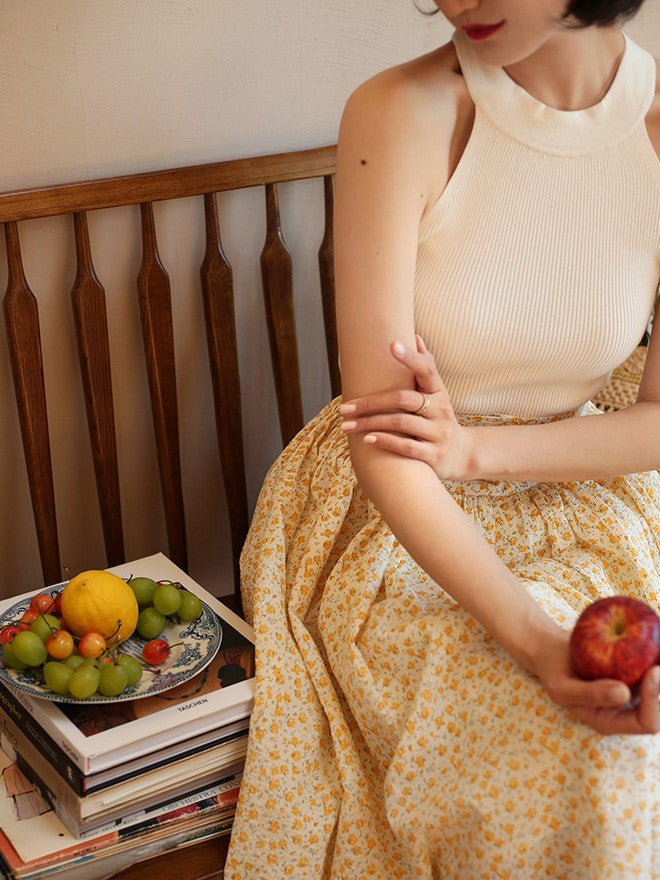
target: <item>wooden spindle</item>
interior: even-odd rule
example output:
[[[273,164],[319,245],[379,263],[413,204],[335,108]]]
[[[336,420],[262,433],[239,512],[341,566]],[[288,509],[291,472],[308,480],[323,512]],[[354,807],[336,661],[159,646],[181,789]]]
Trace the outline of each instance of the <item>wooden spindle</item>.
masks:
[[[341,394],[341,380],[339,363],[335,303],[334,248],[333,218],[334,210],[334,175],[327,175],[323,177],[324,191],[324,234],[319,251],[320,281],[327,354],[331,388],[333,398]]]
[[[285,446],[303,426],[303,415],[300,388],[300,377],[294,307],[291,257],[283,239],[281,228],[276,184],[269,183],[265,186],[267,230],[265,243],[261,255],[262,278],[270,345],[282,440]]]
[[[77,264],[76,276],[71,295],[90,438],[108,566],[125,562],[112,388],[110,354],[105,296],[104,289],[97,277],[93,266],[86,213],[80,212],[73,215]]]
[[[16,222],[7,222],[5,228],[8,269],[8,284],[3,304],[8,341],[9,354],[13,377],[41,563],[45,585],[60,581],[61,571],[49,436],[38,306],[37,301],[27,283],[23,268],[18,230]]]
[[[242,428],[240,385],[234,304],[234,293],[232,269],[223,251],[220,235],[215,194],[209,193],[204,196],[206,239],[205,253],[200,272],[215,410],[216,427],[230,522],[236,597],[240,604],[240,586],[239,557],[249,526]]]
[[[150,392],[170,558],[183,569],[187,569],[187,551],[181,473],[172,312],[169,278],[161,262],[158,252],[152,203],[142,203],[140,207],[143,246],[142,261],[138,276],[139,303]]]

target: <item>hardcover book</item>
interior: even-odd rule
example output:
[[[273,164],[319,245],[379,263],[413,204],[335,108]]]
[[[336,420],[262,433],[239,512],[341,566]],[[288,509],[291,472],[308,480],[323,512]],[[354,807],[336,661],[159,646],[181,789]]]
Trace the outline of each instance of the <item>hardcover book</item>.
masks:
[[[78,873],[77,865],[87,865],[86,876],[108,876],[108,872],[119,870],[128,859],[135,861],[137,851],[141,858],[146,849],[169,849],[205,834],[220,833],[230,829],[240,785],[240,773],[212,786],[191,793],[158,809],[142,813],[132,823],[122,820],[80,840],[71,835],[8,756],[0,752],[0,856],[14,878],[25,879],[55,875],[73,879]],[[98,872],[91,867],[91,862],[98,863]]]
[[[252,628],[163,555],[155,555],[110,569],[121,577],[140,576],[177,582],[198,596],[218,617],[222,631],[220,647],[213,661],[192,679],[170,690],[141,699],[94,704],[57,703],[51,700],[38,698],[0,682],[0,709],[9,714],[44,751],[52,763],[71,785],[84,785],[80,778],[98,773],[213,731],[222,726],[249,719],[253,704],[254,688],[254,644]],[[21,596],[0,602],[0,614],[13,605]],[[35,722],[30,730],[28,718]]]
[[[34,748],[25,755],[17,753],[8,739],[0,738],[0,744],[4,752],[10,755],[16,767],[32,784],[69,832],[76,837],[86,836],[107,826],[111,827],[121,821],[127,825],[147,810],[162,810],[164,806],[199,789],[212,786],[242,771],[246,747],[246,738],[231,741],[218,750],[213,749],[198,761],[184,768],[167,768],[161,778],[152,778],[146,785],[141,777],[99,793],[81,798],[74,794],[59,777],[46,783],[43,778],[48,771],[45,761],[40,761]]]

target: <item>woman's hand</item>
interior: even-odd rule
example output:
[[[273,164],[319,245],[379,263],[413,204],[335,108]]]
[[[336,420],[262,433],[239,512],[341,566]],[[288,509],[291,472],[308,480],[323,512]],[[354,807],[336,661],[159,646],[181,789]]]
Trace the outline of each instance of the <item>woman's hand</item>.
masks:
[[[343,430],[350,434],[363,433],[365,441],[400,456],[426,462],[441,480],[460,480],[470,478],[473,453],[470,430],[458,423],[446,389],[438,373],[434,359],[419,336],[416,336],[416,350],[409,349],[398,342],[391,343],[390,349],[394,358],[409,369],[415,381],[416,389],[399,389],[378,393],[343,403],[339,410],[344,417]]]
[[[660,730],[660,665],[649,669],[639,685],[634,699],[629,688],[620,681],[607,679],[585,681],[575,676],[570,667],[568,648],[569,633],[565,631],[557,638],[545,643],[539,654],[542,658],[536,665],[535,671],[553,702],[568,709],[574,716],[600,734],[657,734]]]

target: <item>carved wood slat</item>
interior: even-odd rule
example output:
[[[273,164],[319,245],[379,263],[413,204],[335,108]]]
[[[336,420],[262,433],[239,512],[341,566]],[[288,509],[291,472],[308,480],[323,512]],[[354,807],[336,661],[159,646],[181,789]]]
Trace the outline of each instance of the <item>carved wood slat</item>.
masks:
[[[294,308],[291,257],[282,237],[276,184],[267,184],[265,188],[267,228],[266,238],[261,257],[262,280],[279,417],[282,440],[285,446],[303,426],[303,415],[300,388],[300,378]]]
[[[44,583],[51,584],[60,580],[61,572],[45,390],[41,341],[37,301],[27,283],[23,268],[18,230],[15,221],[5,224],[5,231],[8,267],[8,285],[3,302],[9,353],[15,388],[21,430]]]
[[[216,198],[214,194],[206,194],[204,198],[206,237],[206,249],[200,272],[215,410],[216,427],[229,514],[235,582],[235,593],[240,602],[239,558],[249,525],[242,428],[241,402],[232,269],[223,251],[219,228]]]
[[[334,206],[334,175],[327,175],[323,178],[324,190],[324,234],[319,251],[320,280],[325,334],[332,397],[338,396],[341,392],[341,380],[339,364],[337,332],[335,308],[334,244],[333,222]]]
[[[96,275],[92,259],[86,214],[77,212],[73,216],[76,248],[77,270],[71,294],[90,438],[108,566],[117,565],[125,560],[111,377],[110,351],[104,289]]]
[[[158,252],[152,203],[142,203],[140,207],[143,245],[142,261],[138,275],[139,303],[152,407],[153,418],[168,539],[169,555],[176,564],[187,571],[187,549],[181,475],[173,327],[169,278],[161,262]]]

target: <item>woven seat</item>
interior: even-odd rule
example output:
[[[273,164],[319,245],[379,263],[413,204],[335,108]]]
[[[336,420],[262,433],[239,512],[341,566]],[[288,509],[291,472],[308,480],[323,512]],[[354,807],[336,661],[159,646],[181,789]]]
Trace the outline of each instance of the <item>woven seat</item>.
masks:
[[[636,401],[638,390],[645,364],[647,350],[646,346],[638,346],[627,360],[614,370],[607,384],[600,393],[592,400],[598,408],[604,412],[613,412],[631,405]]]

